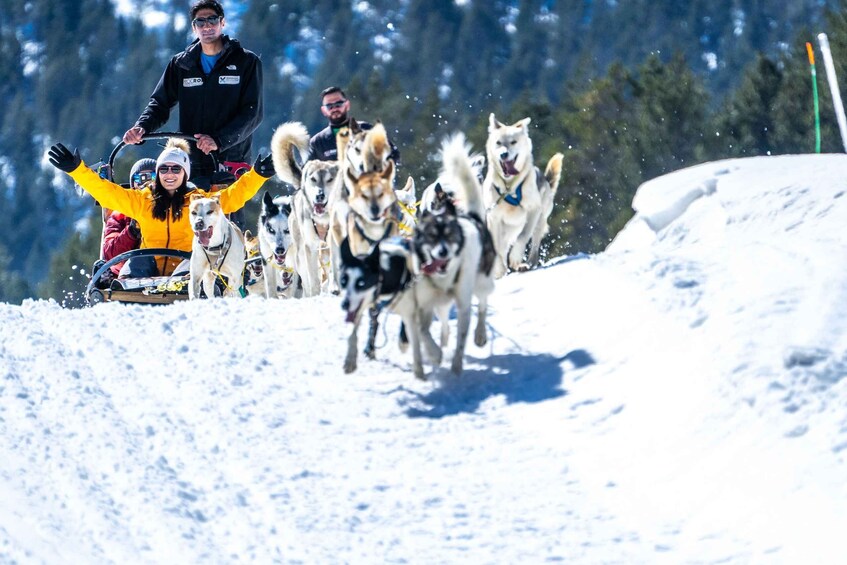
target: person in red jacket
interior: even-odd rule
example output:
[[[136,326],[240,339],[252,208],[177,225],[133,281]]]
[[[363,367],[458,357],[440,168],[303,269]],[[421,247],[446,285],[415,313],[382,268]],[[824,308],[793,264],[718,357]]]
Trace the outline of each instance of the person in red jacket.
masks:
[[[102,258],[107,261],[120,254],[138,248],[141,241],[141,233],[137,222],[124,214],[113,211],[105,223],[102,253]],[[137,161],[130,170],[129,186],[133,189],[139,189],[151,182],[155,177],[156,161],[151,158],[144,158]],[[124,262],[120,262],[110,267],[112,274],[117,277]]]

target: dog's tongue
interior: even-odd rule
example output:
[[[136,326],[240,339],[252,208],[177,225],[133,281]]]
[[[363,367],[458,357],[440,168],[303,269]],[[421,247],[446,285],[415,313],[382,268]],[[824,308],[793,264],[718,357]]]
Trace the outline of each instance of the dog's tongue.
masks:
[[[326,209],[326,205],[322,203],[320,204],[316,203],[313,207],[313,210],[316,215],[322,215],[325,213]]]
[[[205,230],[197,231],[196,234],[201,245],[206,246],[208,245],[212,236],[214,226],[210,226]]]
[[[345,323],[352,323],[355,321],[356,313],[357,315],[357,310],[353,309],[354,310],[348,310],[345,319]]]
[[[446,260],[437,259],[433,259],[422,267],[423,273],[426,275],[431,275],[439,272],[443,269],[447,262]]]
[[[515,165],[515,160],[500,160],[501,167],[505,176],[514,176],[518,174],[518,172],[514,165]]]

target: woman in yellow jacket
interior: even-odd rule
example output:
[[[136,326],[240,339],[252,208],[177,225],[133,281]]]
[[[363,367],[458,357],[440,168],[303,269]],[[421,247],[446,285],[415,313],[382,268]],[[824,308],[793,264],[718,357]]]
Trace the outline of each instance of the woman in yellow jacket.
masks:
[[[157,160],[155,185],[141,190],[129,190],[102,178],[94,171],[84,165],[77,150],[72,153],[62,144],[54,144],[47,153],[50,163],[71,176],[77,184],[94,197],[100,205],[136,219],[142,234],[141,248],[166,248],[191,252],[193,237],[188,211],[189,202],[188,193],[197,192],[207,196],[207,192],[188,184],[190,165],[187,141],[171,138]],[[260,154],[254,164],[253,168],[228,187],[215,193],[219,198],[224,213],[229,213],[239,209],[258,192],[261,187],[274,173],[271,154],[263,158]],[[149,276],[159,274],[169,274],[175,265],[171,264],[155,273],[139,272],[134,266],[130,266],[128,276]]]

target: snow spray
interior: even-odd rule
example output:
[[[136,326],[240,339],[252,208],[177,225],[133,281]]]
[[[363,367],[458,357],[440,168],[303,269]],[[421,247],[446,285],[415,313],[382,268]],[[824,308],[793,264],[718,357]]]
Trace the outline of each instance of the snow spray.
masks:
[[[824,61],[826,71],[840,132],[845,152],[847,152],[847,121],[838,85],[827,35],[824,32],[817,35]]]

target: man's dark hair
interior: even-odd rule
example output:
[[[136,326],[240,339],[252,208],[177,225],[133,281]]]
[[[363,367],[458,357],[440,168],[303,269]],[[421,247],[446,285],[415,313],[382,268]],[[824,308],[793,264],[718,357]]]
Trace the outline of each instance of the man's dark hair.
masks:
[[[199,0],[193,4],[190,9],[190,19],[193,20],[198,12],[203,9],[213,9],[219,17],[224,17],[224,11],[222,5],[216,0]]]
[[[346,99],[347,97],[343,90],[337,86],[331,86],[324,89],[320,94],[320,99],[322,103],[324,96],[335,93],[339,93]]]

